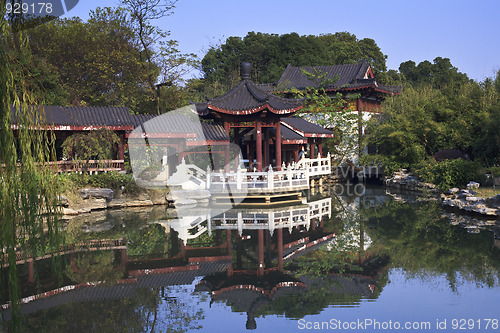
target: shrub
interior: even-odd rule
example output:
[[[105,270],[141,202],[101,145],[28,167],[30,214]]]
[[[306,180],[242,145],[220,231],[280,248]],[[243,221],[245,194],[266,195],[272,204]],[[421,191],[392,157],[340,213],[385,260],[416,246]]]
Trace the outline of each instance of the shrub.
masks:
[[[486,170],[486,172],[492,174],[496,177],[500,177],[500,166],[496,167],[491,167]]]
[[[69,190],[91,186],[91,187],[110,188],[115,190],[119,189],[123,186],[125,192],[135,192],[138,188],[132,175],[130,174],[124,174],[117,172],[108,172],[106,173],[101,173],[93,175],[85,174],[86,173],[81,174],[75,173],[59,175],[59,184],[60,188],[63,192]]]
[[[428,160],[419,164],[415,171],[422,180],[427,182],[434,183],[440,190],[444,191],[454,187],[465,187],[469,181],[481,181],[481,177],[479,174],[480,165],[476,162],[468,160],[458,159],[446,160],[439,162]]]
[[[380,165],[384,167],[385,176],[386,175],[390,176],[395,172],[401,169],[408,168],[410,164],[397,161],[392,157],[381,155],[362,155],[359,159],[359,165],[369,166],[369,165],[373,166]]]

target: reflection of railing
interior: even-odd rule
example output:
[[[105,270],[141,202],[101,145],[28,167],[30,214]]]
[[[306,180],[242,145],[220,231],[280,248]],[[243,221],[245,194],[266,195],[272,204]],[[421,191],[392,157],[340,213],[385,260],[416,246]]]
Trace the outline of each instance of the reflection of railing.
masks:
[[[316,218],[320,218],[327,215],[331,218],[331,198],[327,198],[308,203],[306,205],[287,207],[269,210],[261,210],[253,213],[251,210],[231,211],[226,212],[216,217],[213,217],[209,222],[209,232],[213,229],[237,229],[240,233],[244,230],[250,229],[268,229],[272,232],[276,229],[283,228],[287,228],[291,231],[295,228],[303,226],[309,228],[312,219]]]
[[[84,241],[80,243],[61,246],[59,251],[53,252],[48,252],[35,258],[35,260],[45,259],[50,257],[53,255],[62,255],[79,252],[93,251],[104,250],[109,250],[126,249],[126,238],[114,240],[111,239],[93,240]],[[16,264],[20,264],[34,259],[31,256],[25,253],[18,251],[16,254]],[[5,254],[5,263],[8,264],[8,258]]]
[[[208,169],[206,175],[207,184],[206,188],[210,190],[237,190],[246,189],[250,191],[292,191],[307,188],[309,184],[309,180],[310,176],[326,175],[331,173],[331,159],[329,154],[322,159],[320,155],[317,159],[302,159],[297,163],[290,164],[286,167],[284,164],[281,171],[274,171],[271,166],[267,172],[249,172],[242,170],[239,165],[236,173],[214,172]]]
[[[59,173],[70,172],[79,172],[86,171],[92,173],[104,172],[109,171],[120,171],[124,169],[124,160],[90,160],[86,161],[82,160],[68,160],[70,161],[65,161],[49,162],[48,165],[53,168]]]

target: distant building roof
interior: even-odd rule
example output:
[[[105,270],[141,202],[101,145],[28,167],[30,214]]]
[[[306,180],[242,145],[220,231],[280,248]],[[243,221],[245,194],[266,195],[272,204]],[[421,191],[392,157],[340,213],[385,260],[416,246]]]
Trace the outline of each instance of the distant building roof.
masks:
[[[262,85],[261,89],[269,91],[273,90],[280,91],[288,90],[292,88],[303,89],[310,87],[318,88],[321,83],[309,79],[303,71],[310,73],[326,73],[324,79],[337,80],[334,84],[327,85],[325,88],[332,91],[340,91],[359,90],[363,88],[371,88],[379,92],[390,94],[398,94],[402,88],[398,86],[390,86],[377,83],[371,71],[370,65],[367,61],[363,61],[356,64],[351,64],[327,66],[311,66],[295,67],[288,65],[283,74],[273,87],[266,85]]]

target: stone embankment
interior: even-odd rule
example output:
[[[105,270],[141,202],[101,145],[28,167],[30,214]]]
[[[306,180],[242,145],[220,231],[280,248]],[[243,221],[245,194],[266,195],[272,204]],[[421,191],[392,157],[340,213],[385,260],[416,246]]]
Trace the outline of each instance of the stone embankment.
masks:
[[[129,194],[114,191],[107,188],[86,188],[78,191],[78,198],[71,200],[64,196],[59,197],[60,206],[62,206],[63,219],[68,219],[74,216],[100,210],[109,209],[117,209],[135,207],[145,207],[159,205],[165,205],[173,207],[187,209],[197,207],[205,207],[209,205],[210,193],[205,190],[170,191],[164,190],[144,190],[139,193]]]
[[[410,173],[408,173],[406,169],[402,169],[402,170],[394,173],[392,177],[385,180],[385,183],[387,187],[397,188],[402,190],[413,191],[425,192],[426,191],[432,193],[438,194],[439,191],[434,184],[422,182],[418,180],[418,178],[414,176]]]
[[[446,206],[457,208],[461,210],[486,216],[495,217],[500,217],[500,194],[489,198],[478,197],[472,189],[462,190],[454,188],[445,193],[441,193],[440,196],[442,204]],[[387,187],[397,188],[399,189],[411,191],[428,192],[438,195],[440,192],[434,184],[427,183],[419,181],[418,178],[409,173],[404,168],[385,181]],[[474,183],[471,185],[477,186],[480,184]]]
[[[482,214],[483,215],[500,217],[500,194],[489,198],[478,197],[472,190],[460,190],[456,188],[449,190],[447,194],[441,194],[442,201],[443,205],[457,208],[465,211]]]
[[[167,195],[167,191],[151,190],[133,194],[117,193],[111,189],[103,188],[88,188],[78,191],[79,197],[73,200],[68,200],[66,196],[61,196],[59,200],[62,207],[63,218],[69,218],[72,216],[89,213],[96,210],[136,207],[144,207],[158,205],[168,205]]]

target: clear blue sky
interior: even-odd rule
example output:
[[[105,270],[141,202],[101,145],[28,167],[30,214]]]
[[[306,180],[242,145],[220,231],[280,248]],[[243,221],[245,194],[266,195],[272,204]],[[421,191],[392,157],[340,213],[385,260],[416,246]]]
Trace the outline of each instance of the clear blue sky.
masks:
[[[202,56],[209,46],[220,43],[230,36],[244,36],[250,31],[281,34],[296,32],[300,35],[315,35],[345,31],[355,34],[360,39],[372,37],[387,57],[388,69],[398,69],[400,63],[411,59],[417,63],[426,60],[431,61],[438,56],[450,58],[453,65],[473,79],[481,81],[486,77],[493,77],[500,68],[500,0],[478,0],[474,1],[454,0],[390,0],[364,1],[310,0],[306,1],[286,0],[253,0],[245,2],[234,0],[179,0],[173,14],[157,23],[162,28],[171,32],[172,39],[178,40],[181,52],[194,53]],[[80,0],[79,4],[66,16],[78,16],[85,20],[89,12],[99,6],[116,6],[117,0]]]

